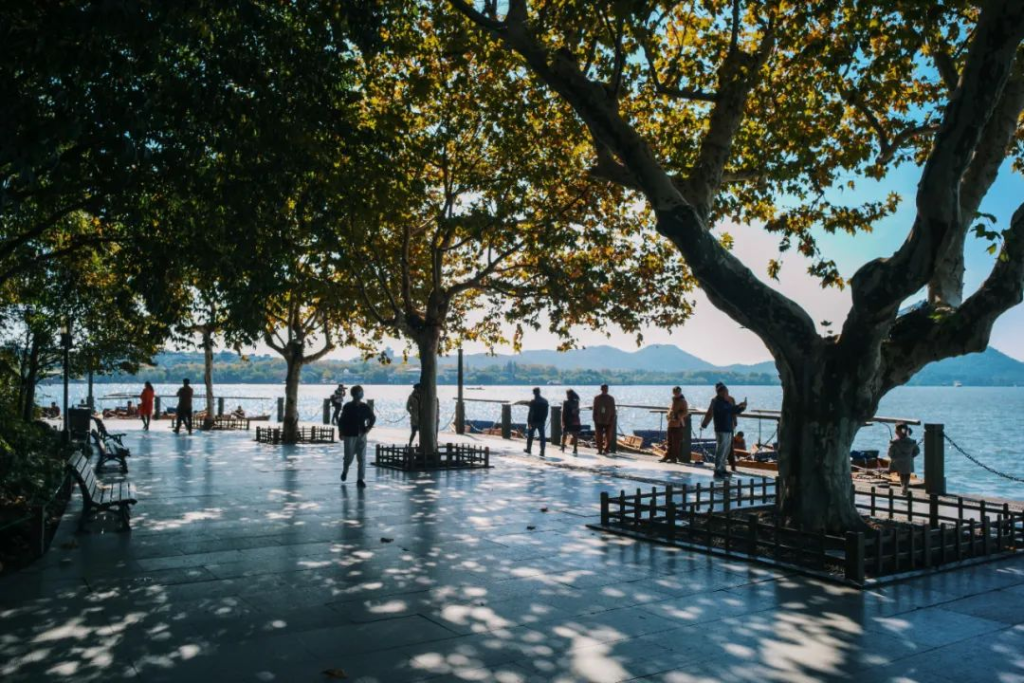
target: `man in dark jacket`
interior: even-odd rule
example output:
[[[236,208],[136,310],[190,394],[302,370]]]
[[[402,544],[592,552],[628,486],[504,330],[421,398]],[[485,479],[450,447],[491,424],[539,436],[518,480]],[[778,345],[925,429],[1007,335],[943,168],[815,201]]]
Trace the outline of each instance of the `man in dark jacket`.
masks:
[[[709,406],[701,425],[702,429],[706,427],[713,422],[716,436],[716,448],[714,477],[718,479],[727,478],[731,476],[726,469],[726,462],[732,448],[733,433],[736,425],[736,416],[742,413],[747,407],[747,401],[737,404],[729,394],[727,388],[722,382],[715,385],[716,395]]]
[[[534,398],[528,403],[529,409],[527,420],[527,446],[525,450],[526,454],[532,452],[533,435],[535,430],[539,432],[540,451],[539,456],[544,458],[545,452],[546,438],[545,429],[549,411],[549,406],[548,401],[541,396],[540,388],[533,388]]]
[[[176,434],[180,433],[180,429],[183,423],[186,426],[188,434],[192,434],[192,422],[193,412],[192,403],[194,392],[190,385],[190,379],[184,379],[182,385],[177,392],[178,402],[176,410],[176,416],[174,430]]]
[[[361,488],[366,487],[365,480],[367,435],[375,423],[375,416],[371,407],[362,401],[364,393],[362,387],[358,385],[351,388],[350,396],[352,400],[343,407],[338,421],[340,433],[343,439],[344,451],[344,468],[341,477],[341,481],[346,481],[348,472],[354,458],[358,458],[358,474],[357,485]]]

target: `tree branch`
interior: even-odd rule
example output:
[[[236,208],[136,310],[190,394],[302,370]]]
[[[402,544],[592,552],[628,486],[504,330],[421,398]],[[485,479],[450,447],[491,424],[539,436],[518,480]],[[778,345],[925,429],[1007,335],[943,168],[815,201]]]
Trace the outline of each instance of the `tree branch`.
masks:
[[[869,331],[885,331],[879,327],[890,325],[901,302],[926,284],[933,273],[940,248],[949,230],[957,228],[960,220],[959,191],[961,181],[1009,76],[1015,53],[1024,33],[1024,3],[1004,0],[987,4],[982,12],[961,80],[947,107],[930,156],[924,167],[917,195],[917,216],[913,227],[905,242],[891,258],[871,261],[860,268],[851,280],[853,306],[844,326],[843,337],[859,338]]]
[[[948,232],[928,285],[929,301],[935,304],[942,303],[951,306],[959,306],[963,298],[964,247],[967,234],[976,218],[982,201],[994,182],[1017,133],[1017,125],[1024,108],[1024,53],[1019,52],[1015,66],[1015,74],[1007,84],[999,101],[982,134],[981,139],[960,185],[960,220],[958,225]]]
[[[335,348],[332,339],[330,326],[325,322],[324,327],[325,343],[322,349],[310,355],[304,356],[304,364],[316,362],[324,357],[324,356]]]
[[[987,348],[994,322],[1004,313],[1024,300],[1024,203],[1015,212],[1009,228],[1004,234],[1004,244],[989,275],[981,287],[958,308],[926,306],[899,318],[894,325],[889,341],[883,346],[883,384],[886,390],[905,383],[928,363],[959,355],[982,351]]]
[[[820,342],[811,319],[797,304],[762,282],[708,232],[705,213],[699,211],[686,200],[640,134],[622,118],[604,88],[581,73],[572,55],[566,51],[553,52],[534,38],[524,20],[496,26],[480,23],[508,48],[522,56],[535,74],[571,105],[600,143],[606,146],[629,172],[657,215],[659,231],[673,242],[685,258],[693,274],[714,304],[735,320],[758,334],[776,357],[795,367],[805,363]],[[765,39],[754,61],[766,59],[772,40]],[[465,11],[466,4],[461,0],[449,0],[459,9]],[[714,182],[721,182],[721,167]],[[729,157],[726,150],[722,163]]]

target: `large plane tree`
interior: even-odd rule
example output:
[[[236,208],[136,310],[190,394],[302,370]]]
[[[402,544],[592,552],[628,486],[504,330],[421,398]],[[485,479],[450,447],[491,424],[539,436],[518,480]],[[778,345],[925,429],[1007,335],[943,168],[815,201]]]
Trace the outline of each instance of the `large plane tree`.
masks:
[[[366,58],[362,75],[366,124],[380,135],[378,146],[351,163],[364,168],[365,188],[359,197],[346,197],[342,220],[334,224],[339,269],[334,279],[337,292],[357,301],[363,327],[407,339],[420,357],[420,445],[426,455],[437,452],[437,357],[464,340],[518,345],[524,328],[545,326],[570,346],[579,327],[636,333],[643,324],[678,325],[690,314],[690,280],[677,255],[657,237],[646,208],[627,206],[621,189],[590,178],[578,143],[583,127],[548,96],[533,89],[514,73],[516,66],[508,57],[493,64],[470,47],[487,48],[482,37],[466,36],[450,13],[422,6],[389,24],[390,39],[380,54]],[[505,340],[506,322],[516,331]]]
[[[1024,278],[1024,206],[1007,225],[980,229],[996,242],[990,274],[974,292],[964,291],[964,250],[985,196],[1009,156],[1020,154],[1024,77],[1024,4],[1018,0],[934,3],[829,1],[801,3],[735,0],[645,1],[594,4],[583,0],[450,1],[452,6],[522,61],[530,75],[574,110],[593,136],[592,174],[639,193],[655,214],[659,231],[675,245],[710,302],[764,341],[777,365],[783,388],[779,484],[782,513],[807,528],[840,531],[863,525],[853,503],[848,452],[857,430],[875,411],[881,398],[932,361],[985,349],[995,319],[1021,301]],[[822,333],[804,309],[753,273],[711,231],[726,219],[762,224],[812,260],[811,271],[828,284],[849,286],[853,304],[838,334]],[[891,256],[866,262],[847,282],[816,240],[824,232],[868,230],[895,209],[895,199],[848,206],[839,190],[883,177],[900,162],[920,165],[914,216],[902,245]],[[925,291],[924,302],[908,309],[904,304]],[[776,275],[779,263],[770,261],[767,274]]]

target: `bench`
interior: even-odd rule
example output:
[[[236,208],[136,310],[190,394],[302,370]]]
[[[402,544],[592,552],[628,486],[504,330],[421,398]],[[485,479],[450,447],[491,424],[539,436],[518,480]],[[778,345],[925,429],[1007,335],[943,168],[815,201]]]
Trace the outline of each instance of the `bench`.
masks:
[[[121,442],[112,438],[103,438],[97,430],[92,430],[91,435],[99,455],[98,460],[95,466],[97,470],[101,469],[109,461],[115,461],[119,462],[122,474],[128,472],[126,458],[130,456],[130,450],[119,443]]]
[[[93,469],[84,453],[78,452],[68,461],[68,468],[80,489],[84,504],[82,516],[79,521],[78,530],[83,531],[90,518],[100,513],[111,512],[118,514],[124,529],[130,529],[130,506],[137,503],[132,486],[128,481],[106,486],[98,483]]]
[[[124,448],[122,440],[126,433],[110,433],[108,432],[102,419],[94,416],[90,419],[95,423],[97,429],[96,430],[104,440],[111,440],[116,442],[120,447]]]

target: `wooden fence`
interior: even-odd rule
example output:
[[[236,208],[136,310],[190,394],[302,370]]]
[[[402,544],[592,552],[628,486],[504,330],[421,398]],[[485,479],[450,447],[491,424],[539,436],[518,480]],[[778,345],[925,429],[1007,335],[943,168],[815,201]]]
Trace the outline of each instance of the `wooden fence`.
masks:
[[[447,443],[436,454],[425,454],[417,447],[410,447],[406,445],[393,445],[377,444],[375,452],[375,466],[384,467],[408,471],[417,470],[446,469],[470,469],[490,467],[490,458],[489,447]]]
[[[335,442],[335,432],[333,427],[300,427],[297,434],[298,438],[297,443],[331,443]],[[262,427],[258,426],[256,429],[256,441],[261,443],[276,444],[282,443],[282,438],[283,430],[278,427]]]
[[[1017,552],[1024,548],[1024,513],[974,500],[959,498],[947,504],[934,495],[926,498],[880,496],[875,493],[857,502],[857,507],[884,521],[872,532],[851,532],[843,536],[799,530],[781,525],[780,516],[773,513],[776,501],[774,480],[755,481],[676,487],[637,489],[635,493],[601,494],[601,529],[718,554],[743,557],[860,586],[886,578],[895,578],[953,563]]]
[[[214,419],[211,429],[216,430],[241,430],[250,431],[250,420],[246,418],[240,418],[228,415],[217,415]]]

